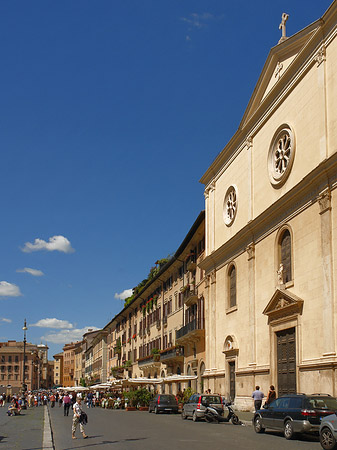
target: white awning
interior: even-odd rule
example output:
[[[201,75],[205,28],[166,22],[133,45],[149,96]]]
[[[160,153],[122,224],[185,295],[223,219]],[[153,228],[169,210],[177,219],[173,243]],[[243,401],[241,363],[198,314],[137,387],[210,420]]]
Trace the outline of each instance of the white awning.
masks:
[[[161,384],[163,381],[163,379],[161,378],[130,378],[125,381],[128,383],[137,385],[157,384]]]

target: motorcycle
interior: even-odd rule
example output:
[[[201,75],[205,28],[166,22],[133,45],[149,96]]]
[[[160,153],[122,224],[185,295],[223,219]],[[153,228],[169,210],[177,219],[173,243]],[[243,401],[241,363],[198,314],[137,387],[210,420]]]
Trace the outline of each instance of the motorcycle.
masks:
[[[221,422],[227,422],[231,421],[233,425],[239,425],[242,423],[237,416],[231,406],[231,402],[225,404],[228,410],[228,412],[227,416],[224,416],[220,415],[218,411],[213,407],[208,404],[210,403],[205,403],[204,405],[206,408],[205,415],[205,419],[208,423],[215,422],[219,424]]]

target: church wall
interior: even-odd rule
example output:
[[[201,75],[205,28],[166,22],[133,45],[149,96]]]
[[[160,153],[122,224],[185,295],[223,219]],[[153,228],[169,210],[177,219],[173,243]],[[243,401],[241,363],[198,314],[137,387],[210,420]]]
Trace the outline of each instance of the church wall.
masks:
[[[256,217],[298,183],[311,171],[316,167],[325,156],[320,154],[321,139],[325,134],[324,121],[324,106],[321,91],[318,87],[318,76],[316,66],[313,66],[301,81],[284,100],[280,106],[253,138],[253,174],[254,196],[254,217]],[[288,179],[282,187],[275,189],[269,181],[267,160],[269,148],[275,132],[283,124],[288,124],[293,128],[296,142],[296,151],[293,166]]]
[[[226,170],[226,172],[216,181],[215,198],[215,249],[220,247],[225,242],[232,238],[240,229],[246,225],[249,220],[249,206],[250,202],[249,181],[249,175],[250,171],[247,150],[243,149]],[[224,202],[227,190],[231,185],[235,185],[237,188],[237,214],[234,223],[229,227],[225,225],[223,213],[224,209]]]

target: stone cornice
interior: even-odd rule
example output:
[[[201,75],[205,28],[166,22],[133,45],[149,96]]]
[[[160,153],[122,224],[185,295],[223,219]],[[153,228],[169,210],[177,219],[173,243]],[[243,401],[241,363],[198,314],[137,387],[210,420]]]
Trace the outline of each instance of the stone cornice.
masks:
[[[285,223],[298,214],[318,201],[318,196],[326,187],[330,187],[331,192],[337,187],[337,152],[329,158],[325,160],[320,164],[288,192],[281,197],[261,214],[253,220],[249,222],[237,233],[229,240],[205,258],[198,266],[208,273],[215,269],[219,269],[221,265],[226,264],[236,256],[243,253],[252,242],[257,243],[266,236],[273,232],[283,223]]]

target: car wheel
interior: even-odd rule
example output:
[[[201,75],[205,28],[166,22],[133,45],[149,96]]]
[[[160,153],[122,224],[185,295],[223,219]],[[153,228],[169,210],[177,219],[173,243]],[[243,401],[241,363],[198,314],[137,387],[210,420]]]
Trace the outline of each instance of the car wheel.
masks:
[[[198,419],[197,415],[195,411],[193,411],[192,419],[194,423],[195,422],[199,420]]]
[[[285,438],[289,440],[293,438],[295,433],[294,432],[293,425],[291,421],[289,420],[285,423],[284,430],[284,434]]]
[[[154,410],[155,414],[158,414],[159,412],[157,405]]]
[[[320,442],[323,449],[328,450],[332,450],[337,448],[336,441],[336,440],[333,434],[329,428],[323,428],[320,433]]]
[[[265,429],[263,428],[262,424],[261,417],[257,416],[254,420],[254,429],[256,433],[263,433]]]
[[[186,420],[187,418],[186,413],[183,411],[182,410],[181,416],[182,420]]]

